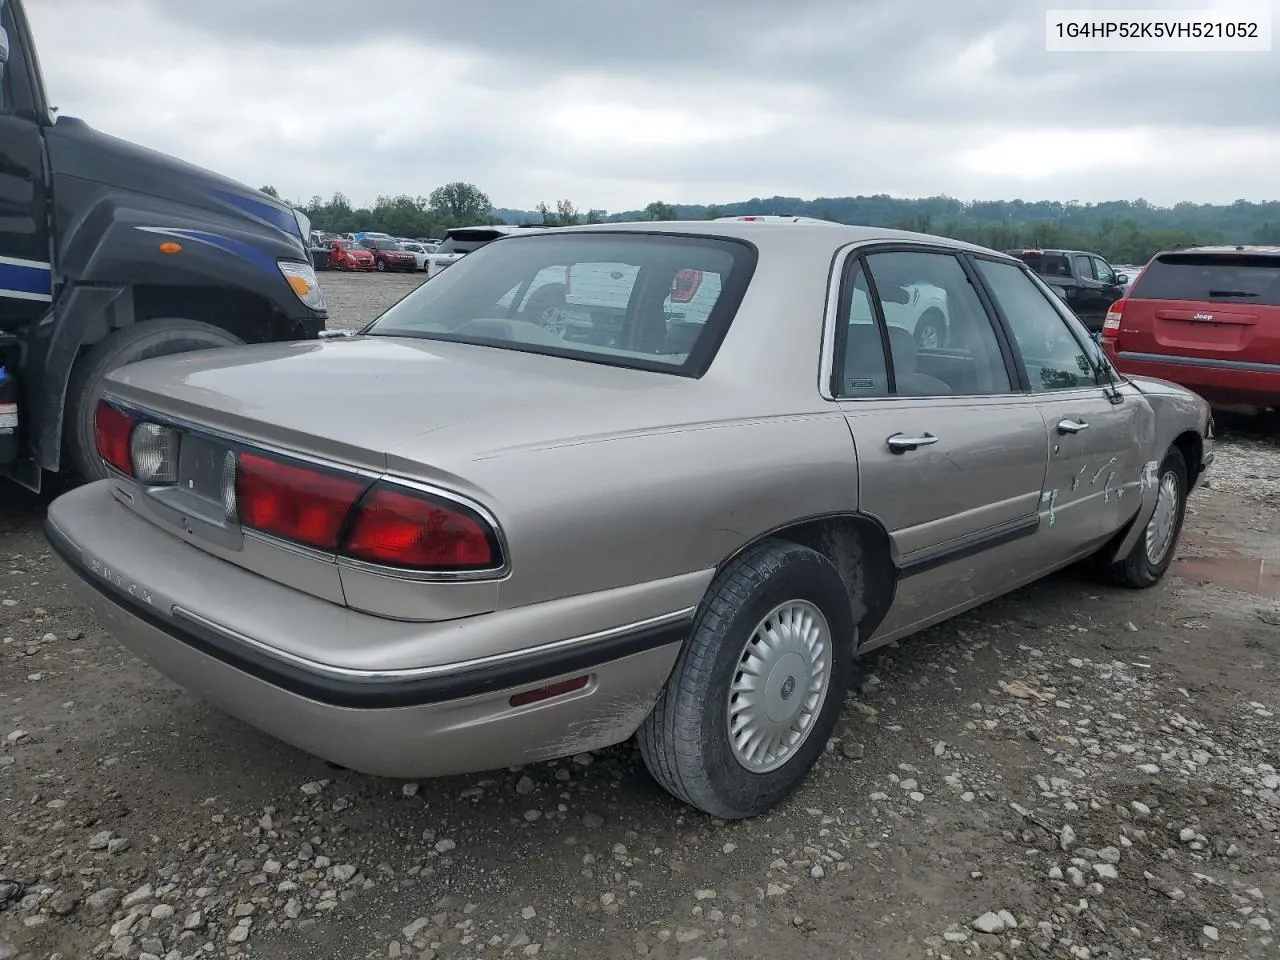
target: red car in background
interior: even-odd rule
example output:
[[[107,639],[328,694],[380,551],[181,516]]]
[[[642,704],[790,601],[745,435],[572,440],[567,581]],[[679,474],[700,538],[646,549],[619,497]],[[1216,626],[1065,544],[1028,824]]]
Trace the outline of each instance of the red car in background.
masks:
[[[333,269],[370,272],[376,269],[374,257],[370,251],[354,241],[343,239],[328,240],[326,244],[330,252],[330,263]]]
[[[1157,254],[1145,267],[1124,297],[1110,307],[1101,334],[1103,348],[1121,373],[1163,378],[1195,391],[1220,410],[1252,414],[1280,410],[1280,246],[1242,246],[1189,247]]]
[[[378,271],[394,271],[417,272],[417,259],[411,252],[404,250],[396,240],[366,237],[360,242],[374,258],[375,266]]]

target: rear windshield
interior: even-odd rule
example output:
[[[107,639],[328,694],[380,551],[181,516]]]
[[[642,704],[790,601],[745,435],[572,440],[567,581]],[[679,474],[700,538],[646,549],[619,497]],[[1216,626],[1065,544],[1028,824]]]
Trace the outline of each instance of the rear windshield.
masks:
[[[1038,275],[1045,276],[1072,277],[1068,256],[1060,253],[1044,254],[1046,253],[1014,252],[1014,255],[1023,261]]]
[[[435,251],[440,254],[459,253],[470,253],[482,246],[505,235],[501,232],[485,229],[452,230]]]
[[[1271,256],[1216,254],[1164,254],[1152,261],[1141,275],[1130,294],[1132,299],[1200,301],[1280,306],[1280,257]]]
[[[587,360],[613,365],[700,376],[709,364],[740,301],[755,262],[752,247],[720,238],[689,238],[658,234],[579,233],[514,236],[488,245],[461,260],[391,308],[363,332],[371,335],[402,336],[470,343]]]

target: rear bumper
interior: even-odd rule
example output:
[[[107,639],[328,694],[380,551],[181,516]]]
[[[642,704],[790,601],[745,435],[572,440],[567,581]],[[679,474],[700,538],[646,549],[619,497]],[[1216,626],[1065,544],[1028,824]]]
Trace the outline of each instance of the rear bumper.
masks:
[[[1112,353],[1117,367],[1122,373],[1164,379],[1193,390],[1215,405],[1250,405],[1262,407],[1280,407],[1280,364],[1261,363],[1223,359],[1190,357],[1123,351]]]
[[[172,541],[165,563],[182,566],[184,550],[199,556],[205,574],[209,557],[154,528],[117,503],[103,490],[90,487],[66,495],[53,504],[45,530],[53,550],[74,575],[74,583],[97,617],[121,643],[180,686],[217,707],[298,748],[357,771],[392,777],[431,777],[495,769],[602,748],[630,737],[646,716],[668,676],[690,624],[691,611],[684,610],[504,656],[421,668],[359,669],[306,660],[237,630],[234,604],[194,613],[200,593],[183,600],[171,587],[163,595],[146,581],[148,566],[134,559],[139,550],[151,553],[167,539]],[[176,578],[191,585],[202,580],[209,594],[241,593],[247,603],[271,602],[269,589],[281,606],[318,605],[331,611],[330,620],[356,619],[373,632],[388,623],[273,584],[223,561],[214,560],[221,575],[214,580],[197,574],[194,562]],[[560,697],[513,708],[511,695],[581,676],[589,678],[584,688]],[[425,650],[442,627],[452,631],[474,629],[481,617],[450,624],[397,624]]]

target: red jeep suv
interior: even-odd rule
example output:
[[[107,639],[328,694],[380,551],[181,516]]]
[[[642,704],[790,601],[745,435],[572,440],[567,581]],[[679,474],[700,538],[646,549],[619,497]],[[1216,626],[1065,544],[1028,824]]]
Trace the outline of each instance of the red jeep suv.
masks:
[[[1280,246],[1202,246],[1158,253],[1145,267],[1124,297],[1110,307],[1101,334],[1103,348],[1121,373],[1163,378],[1196,391],[1217,409],[1254,414],[1280,408]]]

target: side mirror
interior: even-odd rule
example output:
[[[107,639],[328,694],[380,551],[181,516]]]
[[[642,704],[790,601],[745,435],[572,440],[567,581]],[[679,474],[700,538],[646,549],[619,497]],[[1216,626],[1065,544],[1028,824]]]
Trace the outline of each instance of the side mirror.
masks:
[[[1128,284],[1129,278],[1127,274],[1119,273],[1121,274],[1116,274],[1115,279],[1116,284],[1121,285]]]

